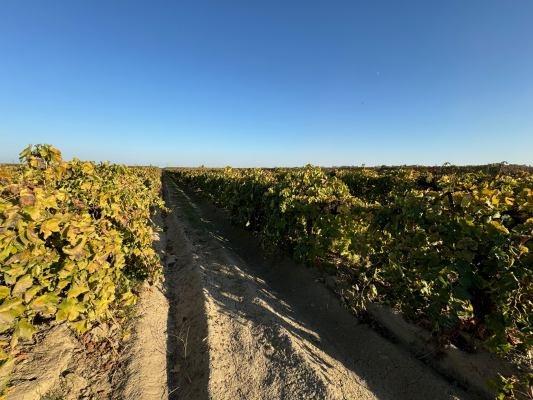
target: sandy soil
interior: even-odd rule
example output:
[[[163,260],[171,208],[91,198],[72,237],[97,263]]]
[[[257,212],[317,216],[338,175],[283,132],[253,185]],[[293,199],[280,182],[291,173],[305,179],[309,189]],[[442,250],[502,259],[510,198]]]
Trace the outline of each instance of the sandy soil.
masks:
[[[168,397],[167,369],[167,329],[169,310],[169,303],[167,293],[162,282],[152,286],[147,284],[142,287],[138,302],[136,306],[137,312],[133,328],[133,338],[122,352],[122,362],[124,366],[121,372],[121,376],[115,384],[119,387],[114,397],[122,399],[133,399],[160,400]],[[158,239],[154,244],[164,264],[167,258],[165,249],[167,244],[165,231],[158,233]],[[161,227],[165,226],[162,215],[157,214],[154,221]]]
[[[467,398],[463,392],[436,374],[421,362],[356,320],[318,280],[315,271],[296,264],[284,257],[273,258],[264,254],[257,242],[250,234],[230,225],[225,214],[200,200],[189,196],[169,181],[164,183],[166,202],[171,211],[166,218],[166,293],[168,304],[166,363],[168,392],[169,399],[440,399]]]

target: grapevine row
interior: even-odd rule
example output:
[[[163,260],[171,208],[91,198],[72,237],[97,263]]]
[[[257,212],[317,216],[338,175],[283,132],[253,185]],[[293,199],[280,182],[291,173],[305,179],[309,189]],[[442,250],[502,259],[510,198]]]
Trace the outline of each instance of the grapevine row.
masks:
[[[159,259],[152,246],[156,230],[149,220],[155,208],[163,206],[160,197],[160,170],[155,168],[130,168],[122,166],[78,161],[64,162],[59,151],[48,144],[27,147],[21,154],[21,166],[0,168],[0,368],[3,376],[17,362],[19,342],[31,340],[35,333],[44,326],[64,322],[80,334],[118,313],[136,301],[135,290],[140,281],[147,279],[155,280],[160,272]]]
[[[340,294],[356,310],[362,310],[369,301],[390,304],[411,320],[433,331],[442,342],[473,346],[480,345],[496,353],[527,356],[533,343],[533,172],[526,170],[462,170],[397,168],[379,169],[324,169],[309,166],[299,169],[178,169],[170,172],[178,183],[211,198],[215,203],[228,209],[236,223],[260,234],[265,244],[285,248],[299,260],[335,270]]]

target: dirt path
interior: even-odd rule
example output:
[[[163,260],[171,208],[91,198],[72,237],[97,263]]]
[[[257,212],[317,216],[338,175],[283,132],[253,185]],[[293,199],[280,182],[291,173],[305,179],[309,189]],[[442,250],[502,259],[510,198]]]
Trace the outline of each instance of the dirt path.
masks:
[[[167,334],[167,378],[169,399],[341,399],[440,399],[467,398],[462,392],[435,374],[423,364],[355,319],[322,284],[317,282],[313,270],[300,266],[285,258],[274,259],[264,256],[256,240],[247,233],[231,226],[222,212],[197,199],[193,200],[171,182],[164,181],[166,204],[171,210],[165,221],[167,229],[166,236],[166,290],[169,303]]]

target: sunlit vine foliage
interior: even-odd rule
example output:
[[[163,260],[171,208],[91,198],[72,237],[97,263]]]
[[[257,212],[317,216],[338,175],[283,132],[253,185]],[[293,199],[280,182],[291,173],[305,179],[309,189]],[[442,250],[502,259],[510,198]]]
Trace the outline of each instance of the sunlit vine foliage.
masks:
[[[159,259],[152,246],[156,232],[150,218],[155,208],[162,206],[160,195],[160,171],[155,168],[132,168],[104,163],[98,164],[76,160],[67,162],[62,159],[60,151],[49,145],[30,146],[20,153],[20,167],[0,168],[0,363],[5,369],[16,360],[18,343],[22,340],[30,340],[41,324],[66,322],[75,331],[83,333],[99,321],[109,318],[115,310],[135,303],[135,288],[140,280],[156,279],[160,271]]]

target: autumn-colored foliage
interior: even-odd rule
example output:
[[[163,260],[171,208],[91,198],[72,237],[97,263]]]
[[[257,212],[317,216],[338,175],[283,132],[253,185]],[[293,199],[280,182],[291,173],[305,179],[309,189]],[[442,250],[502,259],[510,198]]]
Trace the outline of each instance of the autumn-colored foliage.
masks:
[[[156,231],[150,219],[155,207],[163,206],[160,197],[160,171],[155,168],[131,168],[103,163],[98,164],[76,160],[68,162],[62,160],[61,152],[48,144],[27,147],[20,155],[21,166],[1,169],[0,184],[0,363],[4,365],[15,362],[18,341],[31,339],[41,324],[66,322],[75,331],[83,333],[99,321],[109,318],[116,309],[133,304],[136,299],[134,291],[139,281],[146,279],[156,279],[160,271],[159,260],[151,245]]]

